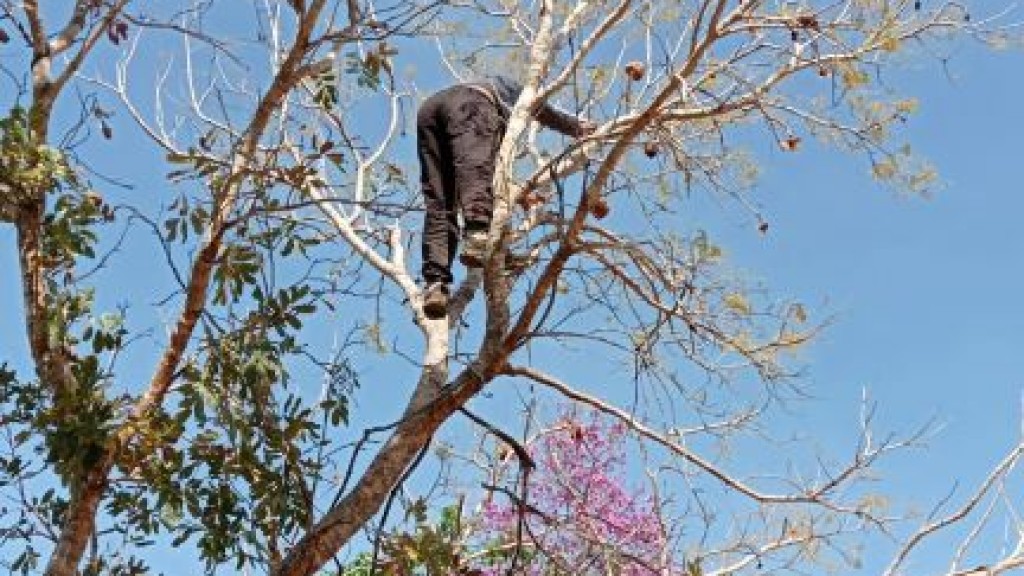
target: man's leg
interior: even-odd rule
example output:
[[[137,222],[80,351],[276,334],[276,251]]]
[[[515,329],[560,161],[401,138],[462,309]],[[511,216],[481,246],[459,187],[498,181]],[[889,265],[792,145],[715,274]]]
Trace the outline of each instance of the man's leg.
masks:
[[[465,222],[466,232],[465,244],[460,259],[467,267],[482,267],[493,209],[493,192],[492,183],[495,159],[504,131],[505,121],[494,103],[484,95],[470,88],[461,87],[453,91],[446,103],[449,122],[447,128],[451,144],[453,178],[458,194],[459,205]]]
[[[451,267],[458,241],[458,227],[456,211],[456,201],[451,176],[451,155],[443,129],[438,123],[440,100],[436,97],[430,97],[424,102],[417,114],[417,146],[421,172],[421,187],[424,197],[425,210],[422,243],[422,275],[427,284],[424,300],[424,311],[430,318],[440,318],[447,314],[447,285],[452,282]]]
[[[451,267],[458,237],[455,195],[452,189],[449,173],[450,156],[436,121],[436,103],[429,98],[421,108],[417,117],[417,144],[421,173],[421,188],[423,193],[425,208],[422,251],[422,276],[428,282],[437,281],[447,283],[452,282]]]

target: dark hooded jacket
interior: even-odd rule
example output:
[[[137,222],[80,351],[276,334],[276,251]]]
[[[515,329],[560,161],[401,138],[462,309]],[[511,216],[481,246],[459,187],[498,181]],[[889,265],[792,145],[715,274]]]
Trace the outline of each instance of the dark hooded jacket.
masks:
[[[523,85],[507,76],[499,75],[493,75],[478,83],[472,83],[471,86],[482,86],[490,90],[502,107],[507,117],[523,90]],[[581,127],[580,121],[575,115],[569,114],[545,102],[534,114],[534,118],[545,127],[573,137],[579,134]]]

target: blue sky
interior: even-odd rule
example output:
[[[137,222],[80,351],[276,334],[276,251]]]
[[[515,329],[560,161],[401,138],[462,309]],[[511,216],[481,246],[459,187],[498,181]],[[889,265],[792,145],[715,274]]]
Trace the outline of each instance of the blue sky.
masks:
[[[1022,425],[1024,295],[1024,157],[1024,116],[1019,107],[1024,86],[1024,56],[1019,52],[993,52],[965,42],[955,51],[945,70],[937,59],[912,58],[888,77],[895,89],[919,98],[921,106],[903,132],[917,151],[937,166],[943,186],[929,199],[897,193],[873,180],[862,158],[839,155],[810,143],[800,153],[758,152],[763,175],[753,194],[771,228],[761,236],[748,216],[698,196],[692,200],[693,220],[712,225],[734,268],[779,295],[803,300],[816,317],[833,316],[834,322],[799,359],[808,368],[805,380],[813,399],[797,404],[781,425],[805,432],[830,455],[842,455],[854,437],[858,404],[863,388],[879,403],[878,428],[909,432],[933,416],[943,425],[926,449],[886,462],[883,469],[897,497],[927,505],[948,492],[956,481],[970,487],[1015,443]],[[25,358],[12,230],[6,225],[0,233],[0,291],[0,321],[15,328],[0,332],[0,358]],[[143,310],[152,301],[137,295],[152,292],[148,274],[134,274],[112,279],[112,301],[127,300]],[[128,146],[115,161],[128,176],[144,182],[162,175],[145,173],[149,159]],[[152,245],[128,247],[124,269],[154,270]],[[436,74],[420,79],[424,89],[441,87],[449,80]],[[148,374],[148,362],[125,365],[129,373]],[[118,142],[132,142],[128,126],[118,129]],[[395,374],[376,372],[380,380],[393,381]],[[413,143],[411,137],[396,144],[411,150]],[[380,402],[380,398],[363,397],[367,407]],[[374,413],[393,411],[393,406],[373,407]]]
[[[921,108],[905,131],[916,150],[937,165],[944,185],[929,199],[899,195],[873,183],[863,165],[826,155],[798,158],[778,154],[765,162],[766,176],[758,189],[773,229],[763,240],[738,228],[732,256],[776,288],[825,304],[824,309],[836,311],[836,321],[810,353],[811,377],[823,406],[846,406],[866,385],[895,423],[938,413],[947,426],[935,445],[940,452],[961,454],[961,468],[977,468],[1015,440],[1021,419],[1020,402],[1024,357],[1018,350],[1024,315],[1020,294],[1024,288],[1024,229],[1019,225],[1024,202],[1020,185],[1024,170],[1018,156],[1024,119],[1017,108],[1021,86],[1011,79],[1024,63],[1020,53],[995,53],[966,48],[950,64],[952,80],[945,77],[938,64],[920,63],[898,75],[900,87],[921,98]]]
[[[961,496],[1020,438],[1024,359],[1020,349],[1024,320],[1024,243],[1021,146],[1024,120],[1018,105],[1024,58],[1019,52],[992,52],[965,45],[949,63],[949,77],[937,61],[913,61],[889,78],[898,89],[920,98],[921,107],[904,132],[917,151],[937,166],[943,186],[930,198],[900,195],[872,181],[865,164],[812,149],[805,155],[776,154],[762,158],[765,173],[756,193],[772,229],[760,238],[745,221],[736,221],[729,252],[733,260],[774,289],[811,302],[812,308],[835,314],[833,322],[806,355],[812,400],[801,407],[794,426],[818,437],[823,445],[841,452],[856,424],[856,406],[864,388],[878,403],[878,428],[907,433],[933,416],[940,427],[925,449],[890,460],[882,468],[896,495],[925,508],[959,484]]]

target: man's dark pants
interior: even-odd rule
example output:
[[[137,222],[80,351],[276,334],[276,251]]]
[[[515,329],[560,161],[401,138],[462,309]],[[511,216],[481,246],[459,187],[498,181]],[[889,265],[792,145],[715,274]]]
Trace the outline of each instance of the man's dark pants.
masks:
[[[462,213],[467,230],[489,229],[493,207],[492,181],[495,160],[504,132],[506,120],[496,102],[479,90],[463,85],[456,85],[435,94],[424,101],[417,114],[418,153],[421,169],[421,185],[425,200],[425,212],[423,236],[422,276],[428,282],[452,283],[451,267],[458,248],[459,228],[457,214]]]

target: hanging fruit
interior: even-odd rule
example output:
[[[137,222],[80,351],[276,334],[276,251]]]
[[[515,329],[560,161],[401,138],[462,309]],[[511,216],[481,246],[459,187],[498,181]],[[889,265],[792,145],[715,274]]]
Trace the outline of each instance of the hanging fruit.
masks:
[[[645,76],[645,65],[639,61],[632,61],[627,63],[624,70],[628,78],[632,81],[639,81]]]

